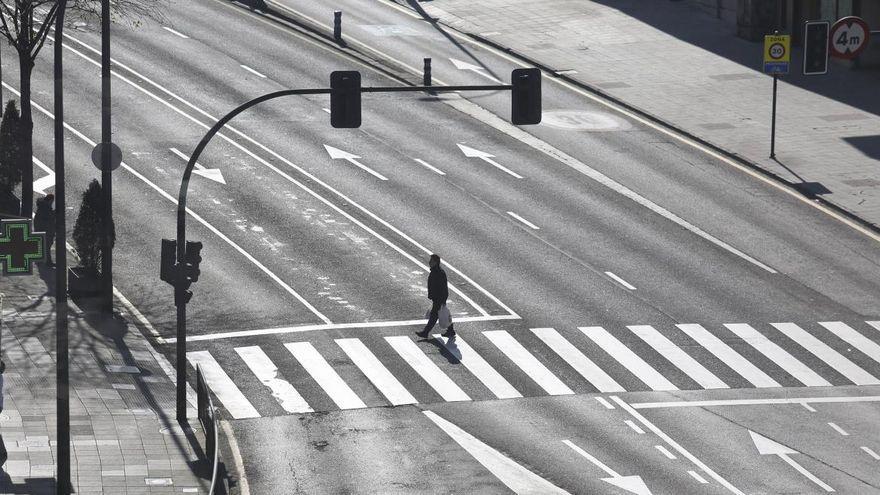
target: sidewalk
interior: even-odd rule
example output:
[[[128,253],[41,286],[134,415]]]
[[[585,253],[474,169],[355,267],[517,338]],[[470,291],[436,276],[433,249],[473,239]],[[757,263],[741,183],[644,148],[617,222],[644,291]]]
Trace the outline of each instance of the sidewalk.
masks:
[[[71,476],[75,494],[144,494],[207,493],[210,483],[209,467],[201,461],[203,441],[182,433],[174,418],[175,388],[157,360],[149,344],[136,327],[120,318],[100,321],[70,305],[70,376]],[[5,296],[2,306],[2,355],[6,365],[4,394],[5,406],[0,418],[0,427],[9,455],[0,479],[0,493],[54,494],[56,461],[55,325],[54,270],[42,267],[38,275],[0,278],[0,290]],[[124,319],[133,320],[131,316],[122,312]]]
[[[791,74],[779,80],[776,161],[769,159],[771,115],[772,78],[761,73],[762,45],[735,37],[735,28],[683,2],[623,0],[437,0],[419,3],[397,0],[401,4],[422,9],[441,23],[510,50],[532,62],[557,71],[569,71],[564,76],[629,105],[732,154],[805,190],[820,194],[824,200],[880,227],[880,96],[880,70],[854,71],[832,61],[828,75],[801,76],[802,54],[798,47],[793,51]]]

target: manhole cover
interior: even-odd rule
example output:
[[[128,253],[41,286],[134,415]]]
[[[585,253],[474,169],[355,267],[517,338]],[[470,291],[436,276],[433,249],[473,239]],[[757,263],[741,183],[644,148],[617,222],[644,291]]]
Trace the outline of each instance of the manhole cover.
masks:
[[[622,118],[607,113],[586,111],[555,110],[543,112],[542,119],[542,123],[552,127],[565,130],[588,131],[598,132],[607,131],[627,130],[631,127],[629,123]]]

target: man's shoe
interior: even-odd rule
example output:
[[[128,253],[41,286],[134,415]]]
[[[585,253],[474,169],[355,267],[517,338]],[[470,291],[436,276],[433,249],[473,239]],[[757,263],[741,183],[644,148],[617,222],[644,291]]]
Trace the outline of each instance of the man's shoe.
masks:
[[[445,332],[441,334],[444,337],[450,338],[454,338],[456,334],[452,326],[450,326]]]
[[[425,330],[416,332],[415,333],[418,337],[423,338],[423,339],[428,337],[428,330]]]

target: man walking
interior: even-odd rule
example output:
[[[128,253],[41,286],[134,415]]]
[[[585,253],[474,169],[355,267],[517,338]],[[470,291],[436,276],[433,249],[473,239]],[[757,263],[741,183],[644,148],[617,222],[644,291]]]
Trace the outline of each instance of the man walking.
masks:
[[[437,322],[440,309],[445,306],[448,298],[448,291],[447,278],[445,272],[440,266],[440,257],[436,254],[432,254],[429,259],[430,273],[428,277],[428,297],[432,302],[432,306],[427,324],[421,332],[415,332],[419,337],[426,338],[431,330]],[[450,324],[443,336],[450,338],[455,337],[455,332],[452,324]]]
[[[46,259],[49,266],[54,266],[51,255],[51,249],[55,236],[55,210],[53,209],[54,195],[50,193],[43,198],[37,200],[37,206],[33,223],[35,231],[40,232],[45,232],[45,243]]]

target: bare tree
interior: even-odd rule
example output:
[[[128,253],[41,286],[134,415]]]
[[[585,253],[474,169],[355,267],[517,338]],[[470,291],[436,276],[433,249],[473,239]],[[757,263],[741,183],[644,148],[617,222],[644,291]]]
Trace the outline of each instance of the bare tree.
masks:
[[[26,218],[30,218],[33,206],[33,161],[33,123],[31,101],[31,78],[36,59],[55,22],[58,6],[57,0],[0,0],[0,32],[15,49],[19,58],[21,105],[21,133],[20,140],[21,148],[22,190],[21,215]],[[146,17],[161,18],[164,0],[108,0],[110,4],[112,19],[127,19],[130,24],[136,25],[139,19]],[[100,18],[102,0],[68,0],[66,19]]]

